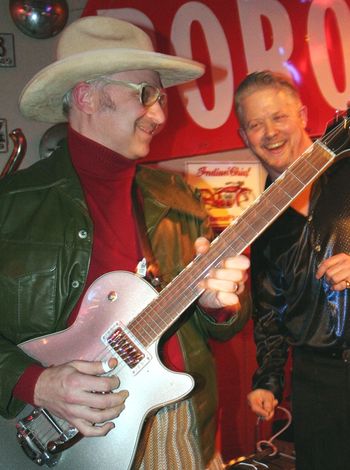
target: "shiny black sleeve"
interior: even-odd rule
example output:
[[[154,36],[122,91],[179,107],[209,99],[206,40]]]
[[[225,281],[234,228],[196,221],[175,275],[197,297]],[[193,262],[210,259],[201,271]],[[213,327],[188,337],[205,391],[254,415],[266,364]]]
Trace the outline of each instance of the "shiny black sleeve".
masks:
[[[276,244],[275,227],[271,228],[259,238],[253,245],[251,251],[252,283],[254,334],[257,352],[257,358],[258,368],[253,377],[253,389],[261,388],[270,390],[278,400],[281,400],[284,384],[284,368],[288,354],[288,346],[282,321],[284,311],[286,303],[283,292],[283,273],[281,268],[278,264],[278,250]]]

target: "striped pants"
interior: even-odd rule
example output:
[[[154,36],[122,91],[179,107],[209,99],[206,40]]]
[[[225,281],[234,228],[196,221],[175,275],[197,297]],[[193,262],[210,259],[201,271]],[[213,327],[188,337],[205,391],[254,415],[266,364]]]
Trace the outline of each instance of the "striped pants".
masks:
[[[199,439],[195,416],[190,400],[185,400],[163,408],[153,417],[151,426],[146,426],[147,430],[143,438],[144,445],[139,454],[134,465],[134,470],[221,470],[224,468],[220,453],[215,454],[209,465],[205,466],[202,457],[200,450]]]

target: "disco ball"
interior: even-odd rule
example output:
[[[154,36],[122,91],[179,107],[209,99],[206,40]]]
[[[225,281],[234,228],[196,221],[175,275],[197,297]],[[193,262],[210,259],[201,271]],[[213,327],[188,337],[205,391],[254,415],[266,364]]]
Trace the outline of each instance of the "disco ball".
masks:
[[[56,35],[63,29],[66,24],[68,17],[68,6],[66,0],[10,0],[9,6],[11,16],[16,26],[25,34],[37,39],[45,39]]]

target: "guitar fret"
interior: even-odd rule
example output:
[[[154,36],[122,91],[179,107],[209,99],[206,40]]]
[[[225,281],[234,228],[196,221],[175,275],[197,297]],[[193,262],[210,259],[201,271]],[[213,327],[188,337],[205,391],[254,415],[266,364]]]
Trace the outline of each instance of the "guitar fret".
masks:
[[[143,324],[139,324],[139,329],[137,325],[129,325],[128,327],[129,329],[138,341],[144,346],[151,344],[155,337],[145,330]]]
[[[228,245],[231,247],[230,250],[231,254],[236,254],[243,251],[247,245],[248,242],[249,244],[250,237],[246,239],[244,238],[242,233],[238,234],[235,234],[234,243],[234,250],[232,250],[232,244]]]
[[[268,223],[273,217],[279,213],[280,209],[276,206],[274,202],[273,201],[271,206],[271,202],[264,198],[259,202],[259,203],[256,208],[256,212],[255,217],[257,215],[262,218]],[[288,199],[289,199],[290,202],[290,196]]]
[[[274,187],[273,191],[271,193],[271,204],[272,204],[276,207],[278,211],[284,208],[291,200],[291,195],[282,187],[282,183],[278,186]]]
[[[252,214],[249,214],[248,214],[246,218],[247,219],[241,219],[239,224],[237,224],[238,227],[243,226],[245,231],[253,231],[256,235],[258,232],[254,226],[255,219],[251,221],[253,222],[249,222],[249,215],[251,219]]]
[[[155,314],[154,316],[151,308],[149,308],[146,313],[149,313],[148,316],[145,320],[147,320],[148,321],[143,321],[142,324],[140,322],[140,326],[142,326],[142,329],[143,334],[145,334],[149,336],[149,338],[153,338],[155,337],[155,333],[157,333],[154,327],[155,325],[156,327],[156,321]],[[139,323],[141,320],[140,318]]]
[[[255,239],[255,236],[260,234],[262,230],[266,227],[268,220],[264,218],[262,214],[260,212],[260,208],[253,212],[252,211],[251,218],[253,219],[250,223],[250,227],[252,227],[252,231],[254,231],[254,233],[251,239]],[[254,217],[258,217],[259,218],[254,218]]]
[[[303,182],[304,186],[308,185],[313,179],[315,175],[319,174],[319,170],[316,170],[312,164],[308,163],[301,168],[297,168],[295,172],[299,180]]]
[[[165,298],[158,298],[159,301],[153,306],[153,303],[149,304],[143,312],[142,315],[133,320],[128,326],[128,327],[133,333],[144,345],[151,344],[169,324],[167,320],[167,309],[169,306]]]
[[[243,242],[244,244],[249,243],[250,243],[251,237],[251,230],[249,226],[248,227],[245,223],[241,223],[236,225],[236,232],[238,233],[234,233],[235,237],[236,237],[235,242],[235,246],[237,252],[240,248],[239,244]],[[239,242],[238,238],[241,239]]]
[[[331,156],[333,159],[335,156],[328,148],[324,147],[323,143],[319,141],[318,141],[314,143],[314,149],[311,151],[309,150],[306,160],[311,164],[315,166],[319,171],[331,160]]]
[[[297,194],[304,189],[305,186],[299,178],[293,173],[287,173],[285,177],[286,183],[286,187],[285,189],[287,194],[289,194],[290,198],[291,198]],[[287,188],[288,185],[288,190]]]
[[[243,240],[245,244],[250,242],[259,232],[255,226],[254,220],[250,223],[247,216],[246,220],[241,220],[236,224],[232,228],[232,233],[230,231],[223,235],[221,239],[229,248],[233,242],[235,237],[239,236]],[[235,251],[238,251],[236,243],[235,243]],[[266,220],[264,224],[266,224]]]

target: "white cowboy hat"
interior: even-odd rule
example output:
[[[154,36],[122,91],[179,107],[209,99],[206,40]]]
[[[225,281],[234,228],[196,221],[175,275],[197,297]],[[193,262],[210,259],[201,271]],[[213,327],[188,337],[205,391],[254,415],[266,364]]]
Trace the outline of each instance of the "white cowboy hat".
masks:
[[[37,73],[24,88],[19,99],[20,112],[25,116],[35,120],[53,123],[62,122],[67,120],[62,111],[62,98],[76,83],[104,75],[122,71],[148,69],[159,73],[161,82],[164,88],[190,81],[199,77],[204,74],[204,65],[186,58],[158,53],[154,51],[150,38],[143,30],[127,22],[109,17],[90,16],[81,18],[64,29],[57,44],[57,60]]]

